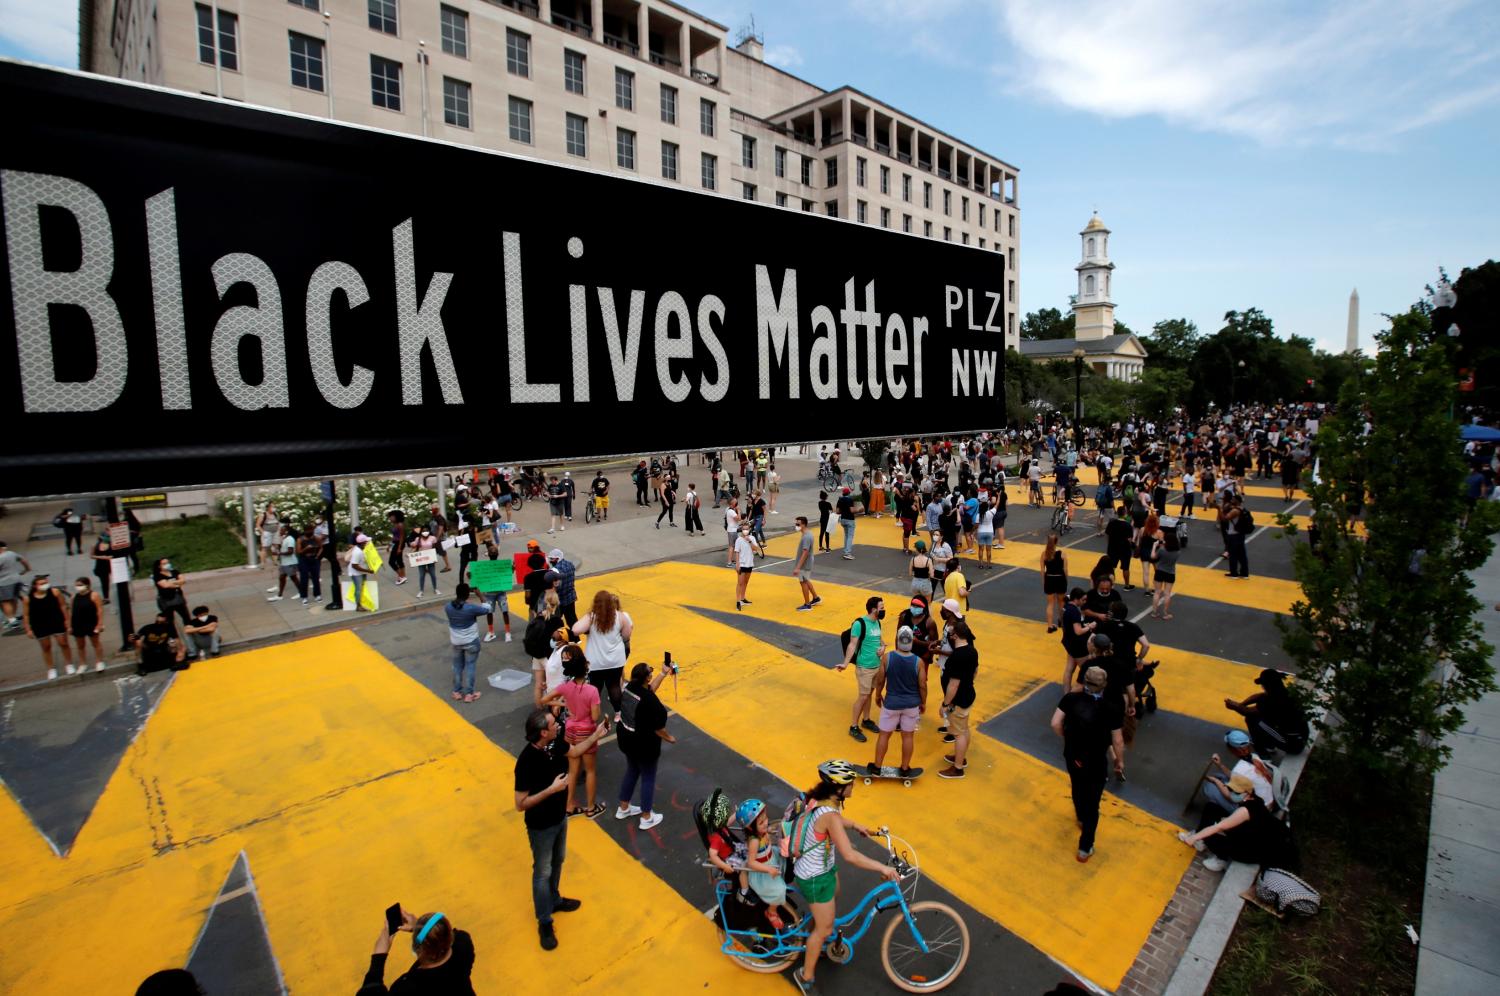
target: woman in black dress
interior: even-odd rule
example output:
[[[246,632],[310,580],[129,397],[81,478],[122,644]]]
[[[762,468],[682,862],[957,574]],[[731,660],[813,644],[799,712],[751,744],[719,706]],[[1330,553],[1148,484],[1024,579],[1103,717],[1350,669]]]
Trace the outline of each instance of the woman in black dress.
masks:
[[[1058,534],[1050,531],[1046,547],[1041,559],[1046,605],[1047,633],[1055,633],[1064,608],[1064,602],[1067,591],[1068,574],[1065,557],[1058,545]]]
[[[108,534],[99,536],[91,554],[93,561],[93,574],[98,579],[97,589],[106,605],[110,603],[109,595],[112,572],[113,549]]]

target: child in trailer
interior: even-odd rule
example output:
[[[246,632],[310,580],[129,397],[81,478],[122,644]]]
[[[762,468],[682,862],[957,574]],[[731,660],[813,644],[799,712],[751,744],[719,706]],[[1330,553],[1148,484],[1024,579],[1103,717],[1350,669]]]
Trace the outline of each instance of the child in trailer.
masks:
[[[759,799],[748,799],[740,805],[736,818],[747,834],[747,849],[744,870],[739,873],[741,893],[749,888],[767,905],[766,919],[776,929],[782,929],[785,925],[796,922],[796,916],[786,904],[786,886],[779,846],[773,839],[765,804]]]

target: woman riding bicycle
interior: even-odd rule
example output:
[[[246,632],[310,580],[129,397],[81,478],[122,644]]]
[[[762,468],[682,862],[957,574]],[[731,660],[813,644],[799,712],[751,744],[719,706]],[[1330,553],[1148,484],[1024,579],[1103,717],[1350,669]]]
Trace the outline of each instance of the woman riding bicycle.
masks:
[[[856,773],[848,761],[830,760],[818,766],[819,783],[806,792],[806,813],[799,818],[795,836],[804,842],[794,868],[798,889],[809,904],[814,922],[807,939],[803,968],[793,972],[793,979],[804,993],[813,991],[815,969],[824,943],[834,931],[838,885],[837,859],[840,855],[846,863],[875,872],[894,882],[900,877],[894,867],[862,855],[853,847],[848,835],[850,830],[868,838],[872,831],[843,816],[841,810],[853,791]]]

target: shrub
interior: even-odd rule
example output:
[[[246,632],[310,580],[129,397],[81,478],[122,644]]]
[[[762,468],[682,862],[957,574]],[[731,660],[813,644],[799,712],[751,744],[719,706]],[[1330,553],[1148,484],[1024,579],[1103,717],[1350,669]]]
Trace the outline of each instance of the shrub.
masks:
[[[402,479],[372,479],[361,481],[358,488],[361,524],[365,532],[378,542],[388,540],[390,533],[386,512],[400,509],[410,522],[425,520],[436,497],[435,492]],[[279,516],[299,528],[324,512],[324,504],[318,485],[309,485],[260,490],[254,494],[254,513],[257,517],[268,503],[274,502]],[[241,492],[232,492],[218,498],[219,510],[238,527],[242,529],[243,505]],[[335,507],[335,532],[340,537],[347,536],[351,527],[346,489],[342,487],[337,492]]]

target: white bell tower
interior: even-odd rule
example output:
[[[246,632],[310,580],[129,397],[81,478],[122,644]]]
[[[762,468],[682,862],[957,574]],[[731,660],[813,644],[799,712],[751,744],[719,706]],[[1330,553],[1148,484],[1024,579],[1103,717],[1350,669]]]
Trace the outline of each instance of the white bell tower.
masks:
[[[1114,265],[1108,258],[1108,240],[1110,231],[1095,212],[1085,229],[1080,233],[1082,242],[1082,260],[1075,268],[1078,275],[1078,289],[1073,308],[1075,316],[1075,338],[1079,340],[1100,340],[1114,334],[1113,304],[1111,294],[1111,278]]]

